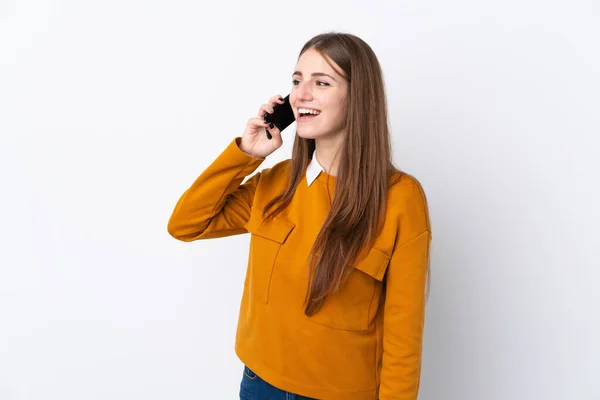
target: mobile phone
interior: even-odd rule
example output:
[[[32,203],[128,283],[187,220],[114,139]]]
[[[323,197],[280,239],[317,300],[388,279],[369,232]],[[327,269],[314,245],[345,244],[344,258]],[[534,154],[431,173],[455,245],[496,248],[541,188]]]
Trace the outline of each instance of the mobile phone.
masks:
[[[281,132],[295,121],[295,117],[291,106],[289,100],[289,93],[284,99],[284,103],[282,104],[276,103],[273,107],[274,112],[270,114],[265,112],[264,117],[265,121],[268,123],[272,122]]]

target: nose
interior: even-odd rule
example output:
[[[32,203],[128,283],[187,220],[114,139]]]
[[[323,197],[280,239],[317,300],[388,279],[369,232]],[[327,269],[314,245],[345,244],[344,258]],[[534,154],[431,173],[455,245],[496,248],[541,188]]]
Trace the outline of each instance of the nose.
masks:
[[[308,103],[312,101],[313,99],[312,90],[309,84],[302,83],[296,86],[295,85],[296,102],[301,103]]]

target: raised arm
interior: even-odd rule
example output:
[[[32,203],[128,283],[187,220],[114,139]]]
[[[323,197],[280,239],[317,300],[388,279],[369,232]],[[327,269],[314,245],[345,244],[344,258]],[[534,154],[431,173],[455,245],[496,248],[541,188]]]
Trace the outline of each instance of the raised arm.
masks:
[[[268,102],[260,107],[256,116],[248,121],[243,135],[234,139],[228,146],[182,195],[176,205],[169,220],[167,229],[170,235],[179,240],[188,242],[200,239],[214,238],[246,233],[244,226],[249,218],[256,188],[261,176],[260,171],[243,184],[243,180],[255,171],[265,158],[283,145],[281,135],[277,126],[267,124],[263,118],[264,113],[272,113],[274,104],[283,103],[283,99],[277,95],[270,98]]]
[[[234,235],[246,232],[244,225],[248,220],[256,187],[260,178],[260,171],[251,177],[247,182],[241,184],[244,179],[255,171],[264,159],[251,156],[245,153],[239,148],[240,138],[236,138],[227,147],[181,196],[176,205],[169,220],[167,229],[170,235],[181,241],[190,241]]]

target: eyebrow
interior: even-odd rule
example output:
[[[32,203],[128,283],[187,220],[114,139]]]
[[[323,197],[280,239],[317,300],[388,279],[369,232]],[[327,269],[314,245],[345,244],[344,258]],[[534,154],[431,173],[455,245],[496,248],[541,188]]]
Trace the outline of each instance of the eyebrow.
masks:
[[[317,73],[312,73],[311,76],[316,77],[322,76],[329,77],[335,81],[337,80],[333,77],[325,73],[319,72],[315,72]],[[295,71],[291,76],[298,75],[302,77],[304,75],[299,71]]]

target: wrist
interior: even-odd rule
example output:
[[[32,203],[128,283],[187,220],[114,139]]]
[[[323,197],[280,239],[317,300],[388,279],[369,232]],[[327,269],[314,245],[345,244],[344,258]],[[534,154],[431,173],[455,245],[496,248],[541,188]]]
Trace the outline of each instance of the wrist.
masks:
[[[248,150],[244,145],[242,140],[241,139],[237,141],[237,145],[240,151],[241,151],[248,156],[255,158],[258,158]]]

